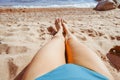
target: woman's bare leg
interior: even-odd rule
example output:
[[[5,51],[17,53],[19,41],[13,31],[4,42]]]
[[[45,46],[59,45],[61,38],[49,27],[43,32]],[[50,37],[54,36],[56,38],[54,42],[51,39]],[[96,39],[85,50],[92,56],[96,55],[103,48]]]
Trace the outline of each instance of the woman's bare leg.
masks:
[[[86,46],[77,40],[77,39],[68,29],[67,25],[62,21],[62,26],[63,24],[64,31],[66,35],[65,38],[66,36],[66,47],[68,58],[68,63],[72,63],[83,66],[90,69],[100,73],[106,76],[112,80],[113,80],[113,77],[112,76],[102,61],[97,55],[96,53],[95,53]]]
[[[52,70],[61,65],[66,64],[65,59],[65,50],[64,37],[62,33],[63,33],[63,30],[61,24],[60,19],[57,19],[55,22],[56,27],[58,31],[56,35],[54,36],[52,40],[48,42],[45,46],[41,48],[35,56],[30,64],[27,69],[24,75],[22,80],[33,80],[39,76],[40,76]]]

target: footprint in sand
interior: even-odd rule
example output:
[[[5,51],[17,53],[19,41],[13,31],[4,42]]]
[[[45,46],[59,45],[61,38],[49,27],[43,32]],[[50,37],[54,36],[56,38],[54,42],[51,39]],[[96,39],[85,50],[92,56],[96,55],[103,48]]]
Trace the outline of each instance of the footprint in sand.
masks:
[[[87,29],[83,30],[80,32],[88,34],[88,36],[95,37],[99,36],[98,37],[105,35],[104,34],[104,33],[97,31],[96,31],[93,29]]]
[[[28,48],[24,46],[10,46],[6,44],[0,44],[0,54],[14,54],[23,53],[27,52]]]
[[[86,41],[88,39],[82,34],[76,34],[75,36],[79,39],[83,41]]]
[[[115,40],[115,37],[110,35],[110,39],[113,40]]]
[[[116,36],[116,38],[119,42],[120,40],[120,36]]]
[[[12,54],[23,53],[27,52],[27,48],[24,46],[9,46],[7,52],[8,54]]]
[[[8,49],[8,45],[6,44],[0,44],[0,54],[6,53]]]
[[[27,27],[22,27],[21,30],[24,31],[29,31],[31,29]]]
[[[120,36],[111,36],[110,34],[110,39],[112,40],[116,40],[120,41]]]
[[[8,29],[8,32],[16,32],[18,30],[16,29]]]
[[[18,67],[14,62],[13,58],[10,58],[8,61],[9,72],[9,76],[10,80],[13,80],[14,76],[15,77],[17,73]]]
[[[37,32],[39,36],[39,38],[37,39],[43,40],[47,39],[51,37],[49,34],[53,35],[54,34],[56,34],[52,31],[54,30],[50,27],[46,28],[47,27],[39,27],[39,30],[38,28]],[[49,33],[49,32],[50,32],[51,33]]]
[[[6,31],[2,30],[0,30],[0,35],[7,36],[12,36],[15,35],[11,32]]]

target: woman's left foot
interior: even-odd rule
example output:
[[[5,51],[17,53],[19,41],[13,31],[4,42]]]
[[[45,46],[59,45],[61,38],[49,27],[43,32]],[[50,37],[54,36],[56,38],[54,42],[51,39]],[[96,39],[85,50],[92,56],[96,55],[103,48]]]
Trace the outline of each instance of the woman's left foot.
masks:
[[[61,23],[61,19],[59,18],[55,20],[55,26],[57,30],[57,32],[63,33],[63,28]]]

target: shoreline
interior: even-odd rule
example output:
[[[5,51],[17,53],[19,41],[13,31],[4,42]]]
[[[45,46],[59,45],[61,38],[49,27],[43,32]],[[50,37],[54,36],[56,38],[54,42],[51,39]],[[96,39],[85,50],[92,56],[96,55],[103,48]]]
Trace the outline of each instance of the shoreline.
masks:
[[[33,12],[46,11],[59,11],[63,10],[65,11],[68,10],[66,11],[71,10],[84,10],[82,11],[87,10],[93,10],[95,8],[1,8],[0,6],[0,12]]]

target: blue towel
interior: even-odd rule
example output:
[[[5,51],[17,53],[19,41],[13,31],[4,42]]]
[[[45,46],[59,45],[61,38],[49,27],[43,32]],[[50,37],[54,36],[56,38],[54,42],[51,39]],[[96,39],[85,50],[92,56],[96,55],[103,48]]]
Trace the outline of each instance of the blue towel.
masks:
[[[44,75],[39,77],[36,79],[34,80],[110,80],[108,78],[96,72],[91,70],[84,67],[73,64],[66,64],[64,65],[63,65],[51,71],[46,74],[44,74]]]

